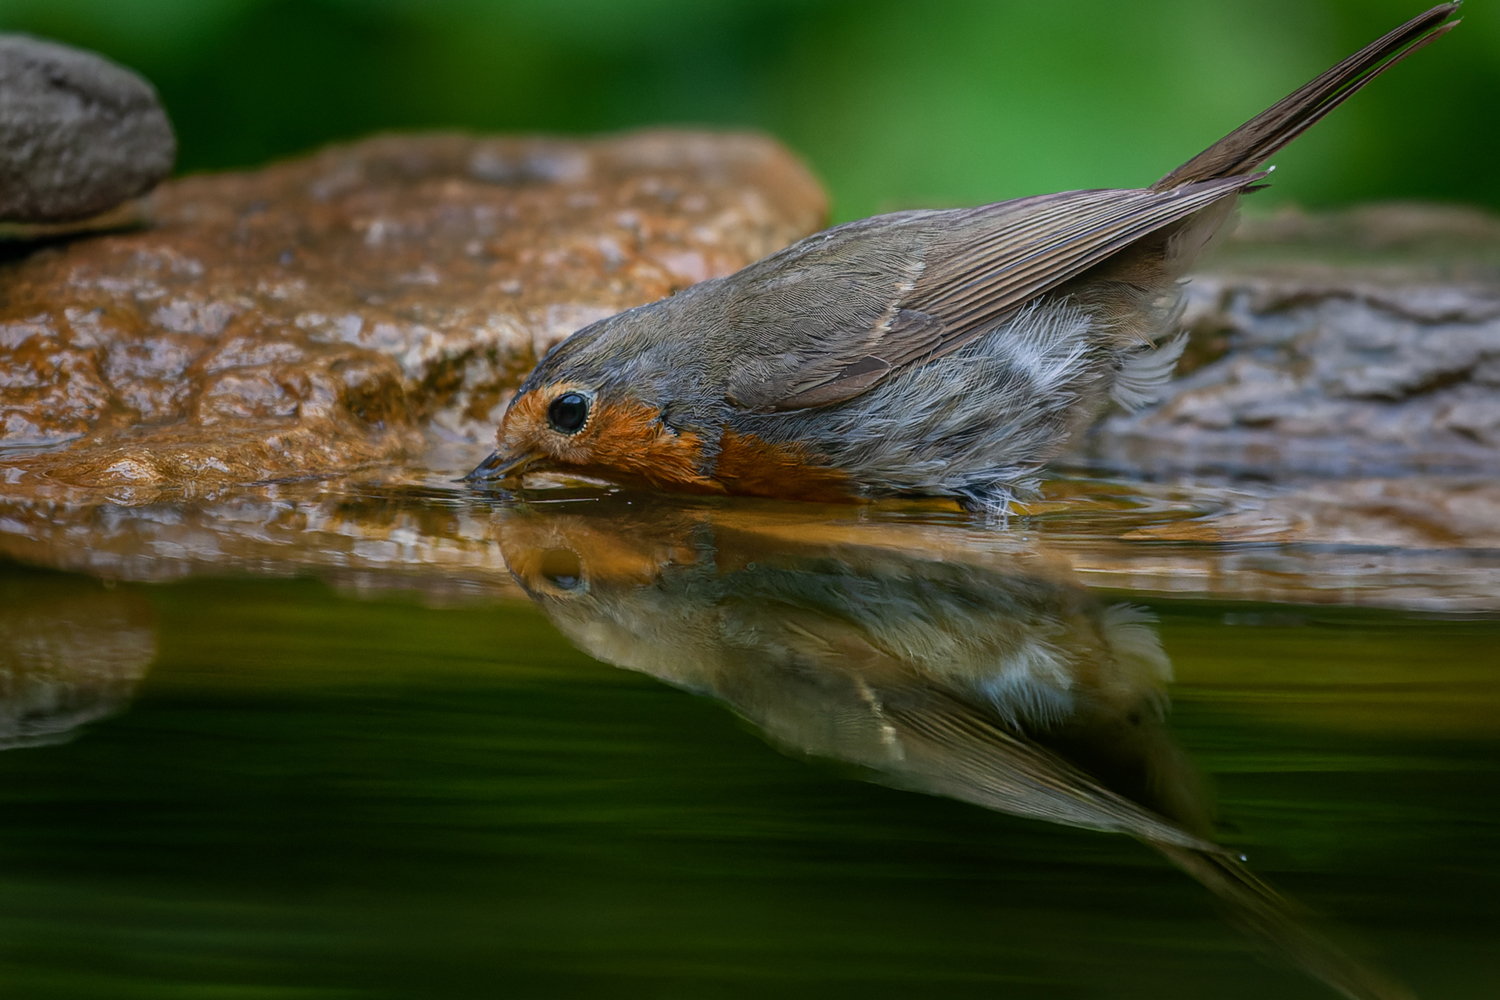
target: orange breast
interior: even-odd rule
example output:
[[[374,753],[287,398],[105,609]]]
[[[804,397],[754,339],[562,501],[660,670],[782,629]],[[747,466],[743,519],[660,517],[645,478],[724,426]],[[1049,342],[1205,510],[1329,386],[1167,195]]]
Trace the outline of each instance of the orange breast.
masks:
[[[823,502],[846,502],[859,499],[854,483],[846,472],[819,462],[811,451],[800,445],[770,443],[756,436],[726,430],[721,440],[721,448],[713,478],[729,494]]]

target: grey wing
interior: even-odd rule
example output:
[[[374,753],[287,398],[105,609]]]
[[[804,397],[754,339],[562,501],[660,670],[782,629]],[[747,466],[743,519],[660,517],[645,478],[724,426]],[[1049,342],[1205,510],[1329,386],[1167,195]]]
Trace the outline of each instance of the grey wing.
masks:
[[[775,349],[747,359],[729,376],[728,397],[739,407],[762,412],[800,409],[844,401],[867,390],[893,371],[949,353],[1015,315],[1027,302],[1067,282],[1121,250],[1254,184],[1264,173],[1190,183],[1167,191],[1133,190],[1075,191],[1016,200],[973,209],[878,217],[818,234],[753,267],[765,272],[740,285],[748,291],[732,306],[731,324],[754,335],[774,330]]]

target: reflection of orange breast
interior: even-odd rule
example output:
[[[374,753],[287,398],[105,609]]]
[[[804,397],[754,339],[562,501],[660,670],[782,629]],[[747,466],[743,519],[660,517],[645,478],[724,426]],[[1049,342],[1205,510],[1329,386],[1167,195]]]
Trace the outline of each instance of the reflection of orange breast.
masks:
[[[819,463],[807,448],[796,444],[774,444],[756,436],[725,430],[713,478],[729,494],[824,502],[845,502],[859,498],[854,485],[847,472]]]

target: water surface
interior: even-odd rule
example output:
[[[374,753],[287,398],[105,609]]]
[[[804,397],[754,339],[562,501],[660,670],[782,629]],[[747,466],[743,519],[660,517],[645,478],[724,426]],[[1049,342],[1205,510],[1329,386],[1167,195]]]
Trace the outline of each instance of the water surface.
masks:
[[[1191,538],[1245,510],[1225,493],[1077,486],[1070,516],[1044,510],[1002,528],[931,510],[866,511],[585,496],[541,503],[461,496],[430,485],[299,492],[293,487],[189,505],[50,511],[51,530],[14,530],[0,574],[0,989],[15,997],[817,996],[1158,997],[1492,996],[1500,979],[1500,621],[1484,606],[1497,560],[1483,547]],[[1191,590],[1163,567],[1250,558],[1294,600],[1268,602],[1204,573]],[[1367,564],[1346,595],[1297,565],[1354,565]]]

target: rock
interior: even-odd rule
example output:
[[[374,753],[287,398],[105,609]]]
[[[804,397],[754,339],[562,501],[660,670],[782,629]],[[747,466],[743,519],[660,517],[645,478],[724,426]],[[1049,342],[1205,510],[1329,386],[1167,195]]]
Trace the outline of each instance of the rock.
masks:
[[[170,172],[175,161],[176,144],[171,125],[151,85],[136,74],[93,53],[20,35],[0,35],[0,218],[36,222],[70,219],[101,212],[150,189]]]
[[[1292,473],[1341,476],[1500,472],[1500,220],[1474,209],[1386,204],[1330,215],[1291,213],[1248,223],[1190,282],[1185,320],[1194,333],[1188,356],[1202,365],[1175,381],[1160,404],[1134,415],[1115,415],[1094,430],[1074,460],[1133,475],[1202,472],[1280,476]]]
[[[446,135],[379,137],[249,173],[193,177],[168,183],[148,199],[149,230],[75,240],[0,265],[0,490],[11,493],[64,486],[107,491],[121,499],[200,493],[235,483],[324,475],[413,453],[423,446],[422,430],[443,441],[490,441],[510,388],[548,347],[581,325],[712,276],[726,274],[815,230],[825,220],[825,196],[807,171],[777,144],[760,136],[657,131],[595,140],[507,139]]]

